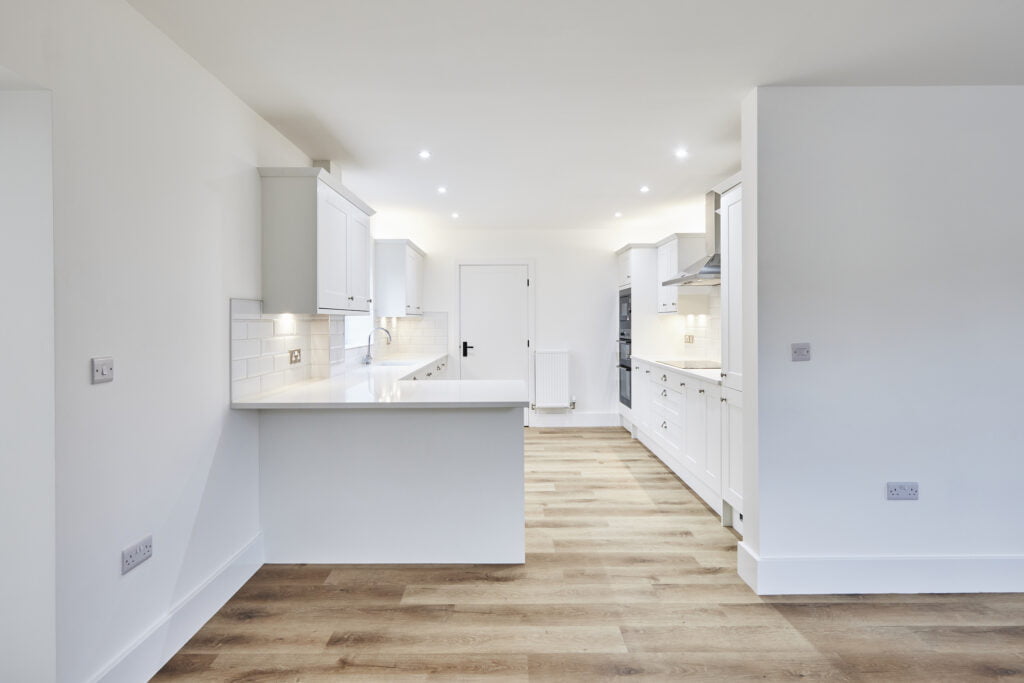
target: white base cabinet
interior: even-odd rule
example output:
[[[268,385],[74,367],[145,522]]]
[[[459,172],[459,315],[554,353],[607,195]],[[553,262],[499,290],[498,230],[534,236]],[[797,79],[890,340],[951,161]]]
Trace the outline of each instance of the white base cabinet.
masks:
[[[635,436],[669,467],[719,515],[723,515],[723,501],[731,506],[730,513],[742,513],[742,467],[741,416],[737,411],[741,409],[741,397],[725,401],[726,392],[718,382],[671,370],[651,362],[633,359],[633,404],[631,412]],[[722,519],[727,524],[732,522],[728,515]]]
[[[371,277],[372,243],[370,231],[370,216],[375,212],[321,168],[261,168],[263,312],[267,313],[324,314],[368,313],[371,305]]]

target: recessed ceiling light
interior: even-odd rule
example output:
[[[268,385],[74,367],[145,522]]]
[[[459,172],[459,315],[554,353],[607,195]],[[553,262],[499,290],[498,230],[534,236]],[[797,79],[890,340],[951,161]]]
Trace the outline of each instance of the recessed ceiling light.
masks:
[[[424,149],[420,151],[418,155],[420,158],[425,160],[430,158],[431,154],[429,150]]]
[[[460,215],[458,212],[453,212],[450,216],[454,219],[459,219]]]
[[[620,218],[624,215],[620,212],[615,212],[614,215],[615,218]]]
[[[677,159],[686,159],[689,155],[687,149],[683,147],[675,148],[674,154]]]
[[[444,186],[439,186],[436,191],[440,194],[446,194],[447,190],[448,189]]]
[[[650,190],[651,189],[647,186],[645,185],[640,188],[640,192],[645,194],[649,192]]]

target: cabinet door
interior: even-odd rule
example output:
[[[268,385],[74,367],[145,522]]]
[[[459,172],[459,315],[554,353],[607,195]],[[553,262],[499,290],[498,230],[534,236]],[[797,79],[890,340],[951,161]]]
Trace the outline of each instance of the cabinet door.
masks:
[[[674,239],[667,243],[657,247],[657,275],[658,313],[675,313],[678,309],[678,288],[674,286],[664,286],[660,283],[674,276],[678,270],[678,241]]]
[[[742,277],[742,226],[741,189],[738,185],[721,196],[720,208],[722,273],[721,300],[722,342],[722,369],[724,386],[731,389],[742,390],[742,301],[741,297]]]
[[[706,384],[706,391],[705,448],[704,468],[701,476],[705,483],[716,492],[720,493],[722,489],[721,483],[722,461],[722,436],[721,417],[722,413],[721,392],[721,387],[717,385]]]
[[[317,240],[316,244],[317,256],[317,309],[328,309],[345,310],[348,305],[348,259],[347,254],[348,208],[344,199],[328,187],[320,184],[317,191]]]
[[[617,255],[618,279],[619,287],[629,287],[631,283],[631,274],[629,252],[629,250]]]
[[[632,403],[631,408],[635,424],[640,430],[649,431],[652,421],[652,398],[653,386],[650,380],[651,368],[645,363],[634,361],[631,381]]]
[[[405,310],[407,315],[422,315],[423,258],[421,254],[410,247],[407,247],[405,257]]]
[[[723,463],[723,482],[722,491],[723,499],[733,507],[736,512],[743,513],[743,427],[742,392],[723,388],[721,406],[722,411],[721,420],[721,447]]]
[[[698,382],[688,382],[686,389],[686,421],[684,453],[684,464],[695,474],[699,476],[703,473],[705,467],[706,447],[707,399],[706,389]]]
[[[371,244],[369,222],[367,218],[357,211],[351,210],[348,219],[348,226],[346,235],[347,257],[347,283],[346,310],[369,311]]]

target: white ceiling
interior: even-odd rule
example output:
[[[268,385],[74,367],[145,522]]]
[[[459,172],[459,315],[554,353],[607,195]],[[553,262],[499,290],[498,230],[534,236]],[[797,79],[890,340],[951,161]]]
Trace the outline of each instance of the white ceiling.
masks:
[[[130,0],[141,12],[313,158],[328,158],[340,163],[344,182],[378,210],[447,224],[456,210],[462,226],[476,228],[611,227],[617,210],[629,221],[667,215],[739,168],[739,101],[756,85],[1024,84],[1024,1],[1002,0],[295,0]],[[689,149],[690,158],[679,162],[672,153],[678,145]],[[427,162],[416,155],[424,147],[433,153]],[[441,183],[449,189],[444,197],[435,192]]]

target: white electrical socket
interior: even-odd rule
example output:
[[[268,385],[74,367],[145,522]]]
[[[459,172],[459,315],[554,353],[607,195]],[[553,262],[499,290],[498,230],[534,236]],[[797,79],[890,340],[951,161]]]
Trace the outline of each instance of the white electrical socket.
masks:
[[[122,551],[122,556],[121,571],[122,575],[130,571],[143,562],[149,559],[153,553],[153,546],[152,537],[151,535],[130,546]]]
[[[919,486],[918,482],[887,482],[886,487],[887,500],[919,500]]]

